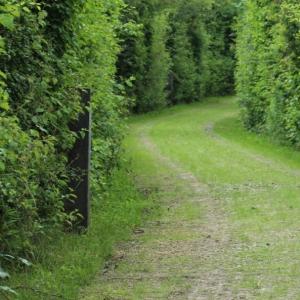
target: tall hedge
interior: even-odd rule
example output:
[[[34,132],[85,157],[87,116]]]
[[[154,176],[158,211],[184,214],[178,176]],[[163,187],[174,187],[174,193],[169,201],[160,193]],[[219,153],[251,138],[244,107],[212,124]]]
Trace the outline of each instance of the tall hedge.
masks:
[[[170,55],[167,49],[166,41],[170,30],[168,22],[168,16],[164,11],[161,13],[156,15],[153,19],[151,27],[151,44],[149,48],[149,68],[145,78],[146,80],[143,101],[139,101],[139,111],[148,111],[157,109],[165,107],[167,104],[167,86],[171,63]]]
[[[204,65],[207,71],[205,90],[205,95],[220,95],[233,94],[235,87],[234,71],[235,69],[235,42],[236,36],[234,29],[235,20],[237,13],[237,1],[233,0],[224,0],[220,1],[215,1],[212,5],[209,13],[205,15],[205,26],[207,34],[207,46],[208,48],[203,59]]]
[[[145,0],[141,1],[131,0],[126,0],[127,7],[124,17],[127,23],[131,25],[122,37],[122,49],[118,62],[118,74],[121,81],[129,84],[126,91],[135,101],[134,111],[143,112],[156,109],[171,104],[196,101],[207,95],[215,95],[232,93],[234,85],[234,68],[235,64],[234,51],[234,40],[232,24],[236,11],[234,2],[217,0],[194,0],[190,1],[182,0],[169,1]],[[156,56],[152,56],[155,49],[160,49]],[[158,63],[154,69],[155,60],[160,62],[160,69]],[[158,22],[163,14],[165,20]]]
[[[237,51],[238,65],[236,74],[238,94],[241,102],[243,119],[246,127],[252,130],[268,132],[275,138],[300,148],[300,108],[299,101],[300,63],[299,58],[300,50],[300,4],[295,0],[269,1],[247,0],[243,5],[237,29],[238,35]]]
[[[72,220],[73,216],[64,213],[64,203],[73,199],[72,191],[67,187],[73,172],[69,167],[67,156],[68,151],[73,145],[78,135],[69,129],[69,124],[76,119],[83,108],[78,93],[79,88],[91,88],[93,93],[92,102],[94,118],[93,127],[94,141],[93,150],[93,186],[98,198],[106,179],[117,161],[122,135],[122,123],[120,119],[125,110],[125,99],[119,95],[118,86],[114,81],[116,58],[119,51],[116,29],[121,26],[119,20],[120,9],[123,5],[122,1],[68,0],[51,2],[34,0],[18,2],[12,0],[0,1],[0,68],[1,72],[0,97],[0,253],[34,253],[35,244],[39,237],[56,228],[60,230]]]
[[[192,1],[188,3],[184,1],[179,1],[171,19],[173,32],[170,38],[170,49],[173,61],[173,64],[171,77],[172,83],[171,88],[171,100],[173,103],[192,102],[203,96],[200,92],[204,83],[202,80],[206,71],[203,67],[202,55],[205,50],[205,42],[201,39],[204,34],[203,21],[203,7],[199,1]]]

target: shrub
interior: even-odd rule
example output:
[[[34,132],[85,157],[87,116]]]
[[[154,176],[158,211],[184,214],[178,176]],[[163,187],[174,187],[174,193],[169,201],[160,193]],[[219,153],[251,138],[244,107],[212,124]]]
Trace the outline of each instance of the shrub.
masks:
[[[1,212],[0,223],[1,228],[0,245],[0,252],[7,253],[32,255],[36,249],[36,244],[40,235],[55,230],[62,230],[62,226],[72,218],[64,212],[64,204],[73,197],[68,185],[72,173],[68,165],[68,154],[78,135],[70,130],[69,124],[76,120],[83,108],[79,98],[78,88],[87,87],[93,90],[92,105],[94,118],[93,127],[94,140],[93,173],[92,183],[96,192],[98,201],[112,170],[116,167],[120,150],[120,144],[123,134],[123,123],[121,119],[126,112],[126,99],[119,95],[120,89],[114,80],[116,57],[119,51],[116,29],[119,25],[119,15],[123,5],[119,0],[101,2],[94,0],[87,1],[83,4],[78,0],[68,0],[50,3],[41,1],[25,1],[18,5],[13,0],[0,3],[0,25],[1,41],[0,45],[1,95],[0,130],[1,134],[0,145],[0,208]]]
[[[222,1],[215,1],[212,6],[209,14],[206,14],[205,26],[207,34],[206,36],[207,42],[207,50],[203,59],[203,63],[205,66],[207,74],[205,84],[205,95],[225,95],[234,93],[235,83],[234,79],[235,61],[235,43],[234,24],[237,11],[235,1],[227,0]]]
[[[149,65],[149,70],[147,76],[147,83],[145,87],[143,103],[141,100],[139,103],[139,111],[148,111],[158,109],[167,106],[167,88],[168,80],[170,69],[170,56],[168,51],[166,47],[166,42],[169,29],[168,21],[168,17],[165,12],[163,12],[155,16],[152,23],[152,36],[151,45],[149,51],[150,62]]]
[[[237,81],[237,90],[241,102],[243,119],[247,128],[257,131],[265,131],[282,141],[300,147],[300,137],[299,133],[300,127],[299,86],[299,53],[300,33],[299,16],[300,6],[296,1],[286,0],[280,2],[249,0],[244,3],[237,30],[238,34],[237,54],[238,66],[236,75]]]

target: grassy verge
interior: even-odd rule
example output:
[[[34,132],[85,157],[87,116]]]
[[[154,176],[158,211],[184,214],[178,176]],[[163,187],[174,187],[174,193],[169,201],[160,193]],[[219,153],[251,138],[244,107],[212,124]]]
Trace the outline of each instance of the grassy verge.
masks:
[[[87,234],[80,235],[74,234],[58,234],[50,241],[44,240],[38,245],[39,249],[39,257],[37,257],[37,261],[31,269],[26,272],[12,274],[11,280],[7,284],[11,286],[17,290],[19,294],[19,299],[30,300],[39,299],[77,299],[80,289],[91,281],[100,270],[106,260],[112,252],[114,246],[117,242],[125,240],[130,237],[133,228],[139,225],[142,221],[143,212],[152,208],[153,204],[150,196],[145,197],[135,188],[132,175],[127,172],[125,167],[120,170],[115,172],[109,192],[103,197],[94,196],[92,208],[91,226]]]
[[[243,126],[242,122],[236,117],[232,117],[226,118],[216,123],[215,128],[215,132],[230,141],[234,143],[238,144],[243,147],[249,149],[273,159],[278,162],[283,161],[287,165],[292,168],[296,169],[300,168],[300,152],[289,146],[281,144],[277,141],[274,141],[273,138],[263,134],[256,134],[256,133],[247,131]]]

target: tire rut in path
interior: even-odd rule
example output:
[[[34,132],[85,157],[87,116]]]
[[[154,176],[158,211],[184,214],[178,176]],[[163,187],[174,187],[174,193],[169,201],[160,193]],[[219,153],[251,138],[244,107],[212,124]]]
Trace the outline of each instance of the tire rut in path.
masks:
[[[170,176],[162,176],[158,179],[162,193],[161,206],[165,212],[158,220],[145,225],[145,233],[137,236],[131,241],[121,245],[118,250],[120,260],[108,266],[95,284],[86,291],[89,297],[81,297],[86,300],[106,299],[113,300],[131,300],[135,299],[148,300],[166,299],[175,300],[204,300],[209,299],[218,300],[241,299],[250,299],[246,291],[232,292],[232,280],[237,280],[239,275],[232,276],[232,258],[235,247],[242,247],[232,240],[230,227],[222,203],[212,195],[208,186],[202,183],[191,173],[169,158],[161,154],[160,150],[151,140],[148,135],[148,131],[152,127],[146,127],[141,130],[139,137],[141,143],[146,151],[150,152],[163,169],[167,169]],[[200,213],[191,218],[181,212],[187,207]],[[143,291],[136,294],[136,288],[142,286]],[[147,185],[146,179],[143,184]]]
[[[176,255],[180,256],[180,250],[183,256],[190,256],[194,258],[195,265],[190,267],[190,271],[194,279],[190,279],[191,287],[185,297],[192,300],[200,299],[243,299],[247,296],[244,292],[234,296],[231,290],[231,280],[226,271],[226,263],[231,259],[227,256],[233,252],[229,250],[235,245],[230,236],[230,230],[228,224],[226,215],[221,206],[218,199],[216,199],[210,194],[210,190],[207,185],[202,183],[191,173],[184,170],[181,166],[165,156],[163,156],[155,144],[151,141],[146,132],[143,132],[140,137],[143,144],[160,162],[179,176],[178,177],[191,191],[191,197],[184,201],[199,203],[204,211],[204,222],[197,222],[193,224],[194,228],[199,234],[194,240],[184,242],[191,245],[186,245],[185,249],[178,249]],[[183,223],[181,227],[188,227],[188,224]],[[203,240],[203,233],[207,237]],[[189,252],[184,252],[187,248]],[[177,299],[184,299],[184,297],[180,298]]]
[[[289,176],[299,177],[300,175],[300,170],[294,169],[293,169],[278,161],[275,161],[263,155],[261,155],[253,151],[245,149],[245,147],[239,147],[238,145],[239,153],[243,153],[244,157],[249,157],[250,160],[256,161],[262,164],[262,165],[266,165],[269,169],[272,169],[277,172],[283,172],[287,174]],[[222,144],[226,147],[231,147],[232,145],[232,141],[230,141],[216,133],[215,128],[215,124],[211,122],[209,123],[204,125],[202,129],[205,133],[208,136],[213,139],[220,144]]]

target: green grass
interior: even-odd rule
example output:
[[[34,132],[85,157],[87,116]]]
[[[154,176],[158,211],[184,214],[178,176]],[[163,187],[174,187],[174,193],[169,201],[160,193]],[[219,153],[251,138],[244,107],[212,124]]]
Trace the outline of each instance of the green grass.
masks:
[[[90,283],[103,266],[105,261],[112,252],[117,242],[123,241],[127,239],[131,236],[133,228],[141,224],[143,215],[145,210],[155,209],[150,195],[147,197],[143,196],[134,186],[132,174],[128,174],[125,167],[121,171],[116,171],[108,194],[103,197],[94,196],[91,217],[91,225],[87,234],[82,235],[65,233],[56,235],[53,240],[46,240],[40,241],[37,261],[29,271],[12,274],[11,280],[7,284],[16,288],[19,294],[18,299],[26,300],[43,299],[77,299],[81,288]]]
[[[246,288],[250,290],[255,299],[300,299],[300,229],[300,153],[288,147],[275,144],[267,137],[250,133],[243,129],[239,119],[238,106],[234,97],[210,98],[206,102],[189,105],[182,105],[153,114],[132,118],[131,123],[131,134],[128,145],[128,151],[133,154],[135,167],[138,173],[154,178],[158,172],[167,172],[159,168],[153,169],[153,158],[148,159],[147,155],[141,151],[138,137],[142,132],[146,132],[159,149],[162,154],[192,173],[201,181],[209,185],[214,196],[221,200],[229,216],[233,236],[241,243],[242,247],[233,251],[227,268],[229,276],[236,278],[234,289],[239,290]],[[187,214],[192,220],[196,215],[187,208],[183,213]]]
[[[233,242],[232,247],[220,252],[225,257],[215,257],[217,263],[221,263],[234,286],[230,287],[237,293],[243,289],[247,289],[253,299],[300,299],[300,182],[300,153],[288,147],[273,143],[269,137],[257,135],[244,130],[239,120],[239,112],[235,97],[206,98],[202,103],[182,105],[130,119],[130,133],[125,141],[126,155],[136,176],[135,180],[146,196],[142,197],[133,187],[132,180],[124,170],[116,175],[113,190],[103,205],[95,205],[90,233],[84,236],[66,235],[59,237],[54,245],[40,245],[42,262],[27,274],[21,274],[13,277],[13,285],[30,286],[49,293],[60,294],[67,299],[77,299],[79,288],[87,285],[103,265],[105,259],[111,252],[116,242],[130,237],[131,227],[141,223],[141,215],[144,210],[152,212],[152,219],[161,220],[166,223],[171,221],[170,226],[162,231],[153,229],[138,239],[143,247],[137,258],[134,253],[129,253],[128,261],[121,262],[117,272],[121,276],[142,271],[150,276],[155,270],[155,257],[151,256],[151,250],[155,249],[157,242],[189,241],[198,236],[195,231],[186,232],[179,226],[175,229],[176,222],[203,222],[205,218],[205,208],[185,200],[189,198],[190,194],[174,170],[161,163],[155,153],[146,148],[143,142],[144,135],[148,136],[162,155],[192,174],[209,187],[212,199],[218,199],[227,215]],[[140,281],[130,291],[125,282],[114,281],[112,285],[96,279],[84,293],[88,299],[103,299],[99,296],[103,290],[108,295],[117,295],[123,299],[140,299],[157,295],[161,299],[166,299],[172,290],[189,289],[190,283],[182,280],[183,270],[179,270],[167,279],[162,280],[153,290],[152,282]],[[188,265],[189,255],[180,257],[164,257],[161,263],[166,267]],[[51,296],[37,296],[27,289],[20,299],[51,299]],[[160,214],[153,207],[155,202],[150,195],[161,202]],[[165,186],[169,181],[173,186]],[[130,262],[138,260],[136,265]],[[192,262],[198,268],[197,261]],[[213,263],[206,267],[215,267]]]

